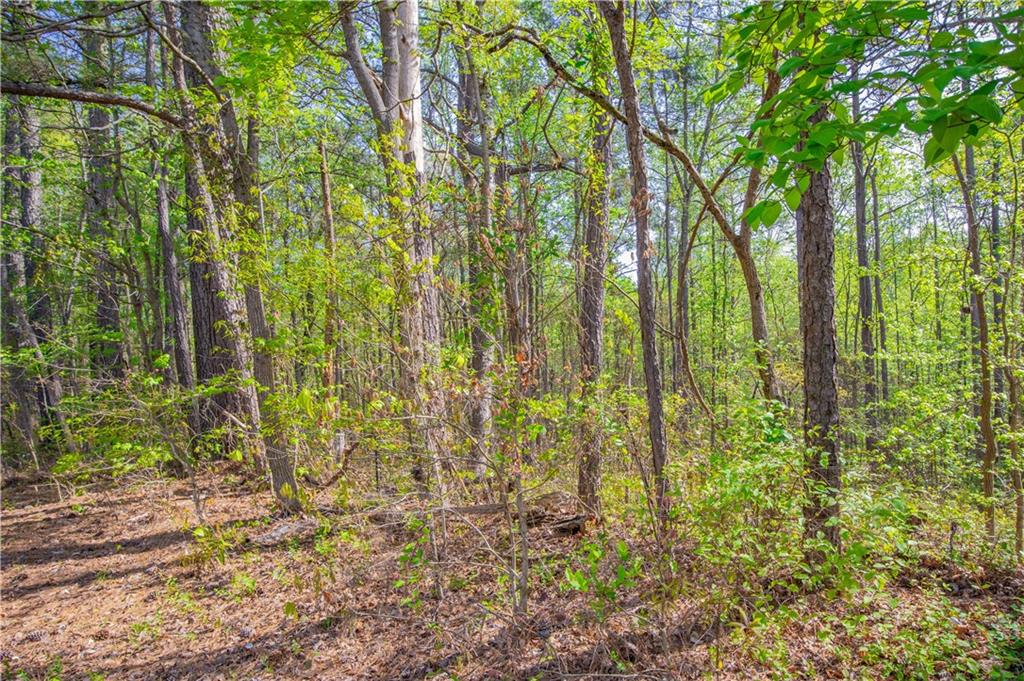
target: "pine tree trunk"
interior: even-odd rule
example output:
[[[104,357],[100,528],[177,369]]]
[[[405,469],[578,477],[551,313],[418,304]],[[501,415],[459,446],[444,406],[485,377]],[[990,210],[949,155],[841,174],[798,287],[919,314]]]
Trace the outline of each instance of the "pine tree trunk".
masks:
[[[803,366],[805,470],[808,494],[804,509],[806,538],[816,538],[820,533],[836,549],[840,547],[839,508],[838,496],[841,485],[838,432],[839,411],[837,376],[837,344],[835,314],[834,251],[834,218],[831,177],[826,160],[820,171],[809,170],[809,183],[796,213],[798,270],[800,298],[800,326],[803,343]],[[824,120],[826,114],[824,108],[810,118],[810,125]]]

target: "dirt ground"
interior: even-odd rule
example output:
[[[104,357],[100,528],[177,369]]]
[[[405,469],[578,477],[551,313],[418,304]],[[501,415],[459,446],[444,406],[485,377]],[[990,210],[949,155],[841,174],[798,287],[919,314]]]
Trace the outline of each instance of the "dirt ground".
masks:
[[[734,679],[771,678],[771,670],[709,628],[707,614],[681,596],[660,615],[658,633],[639,598],[628,595],[609,619],[598,622],[584,596],[564,589],[562,559],[576,548],[580,538],[536,528],[530,538],[540,576],[532,588],[530,619],[512,623],[504,595],[508,588],[494,557],[508,552],[496,527],[501,518],[452,525],[442,601],[430,595],[434,574],[422,557],[431,548],[398,512],[377,510],[327,516],[327,520],[293,520],[273,516],[265,494],[204,480],[206,523],[226,529],[197,539],[193,532],[196,519],[189,485],[178,481],[148,480],[118,485],[60,501],[52,486],[19,481],[4,487],[2,530],[2,629],[0,649],[5,678],[52,679],[418,679],[705,678]],[[819,678],[847,678],[833,643],[824,642],[813,619],[798,619],[787,631],[792,671],[825,670]],[[1006,607],[1006,599],[979,600],[976,594],[971,609]],[[967,630],[964,637],[984,645],[980,632]]]

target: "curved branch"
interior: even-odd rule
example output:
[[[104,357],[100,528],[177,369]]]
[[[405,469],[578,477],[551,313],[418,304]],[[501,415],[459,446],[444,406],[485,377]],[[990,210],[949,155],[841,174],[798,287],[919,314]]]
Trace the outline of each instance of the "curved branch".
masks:
[[[56,99],[102,105],[115,106],[121,106],[159,119],[177,128],[184,128],[185,124],[182,118],[170,112],[155,107],[147,103],[131,98],[110,93],[79,90],[71,90],[40,84],[4,81],[0,83],[0,93],[10,95]]]
[[[520,27],[514,29],[493,47],[491,52],[499,50],[515,39],[531,45],[538,51],[548,67],[572,88],[592,101],[617,121],[624,124],[626,120],[624,114],[613,105],[607,96],[595,89],[577,81],[563,65],[555,58],[546,45],[541,42],[531,30]],[[644,138],[680,161],[701,195],[707,209],[722,229],[732,232],[728,221],[712,190],[703,179],[694,163],[687,153],[673,142],[668,135],[660,135],[645,126],[641,126]]]

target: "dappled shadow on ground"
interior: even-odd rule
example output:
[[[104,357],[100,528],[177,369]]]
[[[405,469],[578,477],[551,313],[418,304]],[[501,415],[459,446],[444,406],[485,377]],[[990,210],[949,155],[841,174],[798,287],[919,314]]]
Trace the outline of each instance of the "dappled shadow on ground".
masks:
[[[56,561],[65,562],[86,559],[98,558],[115,554],[123,554],[141,553],[174,545],[181,544],[188,539],[188,534],[180,531],[167,531],[125,539],[114,539],[97,543],[34,547],[19,551],[6,551],[0,559],[0,565],[7,567],[34,565],[40,565]]]
[[[508,528],[501,517],[479,518],[471,529],[464,520],[452,520],[444,568],[444,598],[434,597],[429,562],[418,568],[402,560],[419,537],[407,521],[416,517],[416,502],[387,501],[387,514],[374,507],[317,518],[281,518],[269,513],[265,495],[211,493],[206,512],[215,530],[203,544],[188,531],[191,502],[174,481],[119,495],[108,489],[72,501],[28,506],[5,513],[2,573],[4,627],[0,632],[4,679],[24,670],[29,678],[45,678],[58,661],[68,679],[99,673],[107,680],[246,679],[559,679],[584,678],[683,679],[706,677],[713,669],[720,679],[767,678],[743,651],[733,648],[701,601],[676,598],[652,610],[657,577],[647,575],[600,621],[587,595],[559,587],[567,559],[579,550],[579,539],[531,528],[530,541],[535,568],[551,576],[532,585],[529,617],[513,617],[509,611],[503,561],[510,548]],[[818,641],[811,625],[792,648],[820,669],[837,664],[834,653]],[[953,597],[979,604],[1001,590],[990,586],[958,587]],[[922,574],[906,575],[907,587],[938,574],[922,565]],[[682,570],[693,570],[687,549],[675,557]],[[811,606],[814,613],[843,605],[822,601]],[[732,651],[720,668],[721,649]]]

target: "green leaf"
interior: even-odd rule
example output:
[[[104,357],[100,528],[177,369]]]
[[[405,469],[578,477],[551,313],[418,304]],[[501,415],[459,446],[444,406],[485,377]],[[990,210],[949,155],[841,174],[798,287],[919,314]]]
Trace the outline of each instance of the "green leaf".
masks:
[[[762,212],[761,219],[762,223],[767,227],[769,227],[777,221],[781,213],[782,206],[778,201],[772,200],[766,202],[766,205]]]
[[[966,108],[980,117],[985,120],[994,123],[998,123],[1002,120],[1003,114],[1002,110],[996,101],[989,97],[975,94],[969,97],[965,103]]]
[[[999,55],[1002,49],[1002,41],[997,39],[986,41],[972,41],[967,44],[972,53],[985,58],[990,58]]]
[[[784,78],[799,66],[804,63],[805,58],[801,56],[794,56],[786,60],[780,67],[778,72],[780,77]]]
[[[784,198],[786,203],[791,210],[796,211],[798,208],[801,200],[802,194],[799,186],[794,186],[786,191]]]
[[[762,214],[765,209],[765,202],[763,201],[756,204],[743,214],[742,219],[748,224],[752,226],[758,224]]]
[[[940,140],[932,136],[925,144],[924,151],[925,161],[926,165],[933,165],[949,155],[942,146]]]

